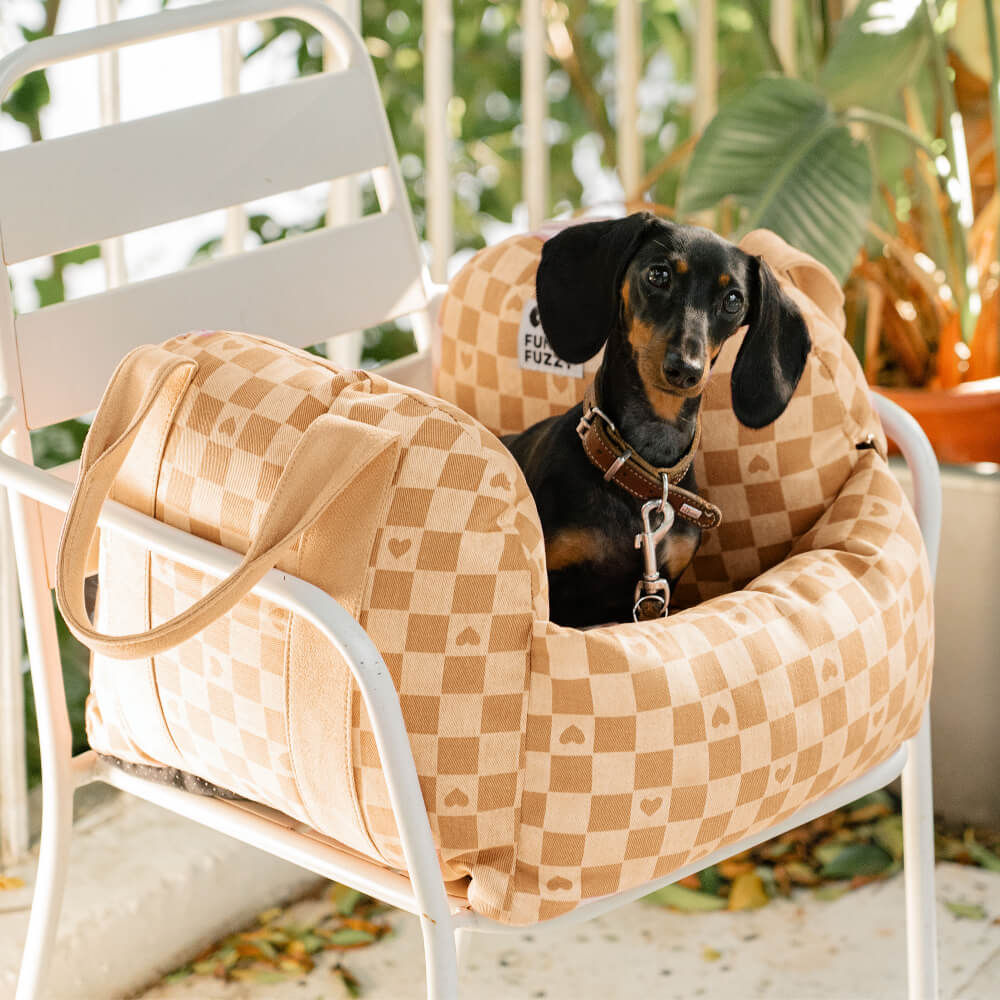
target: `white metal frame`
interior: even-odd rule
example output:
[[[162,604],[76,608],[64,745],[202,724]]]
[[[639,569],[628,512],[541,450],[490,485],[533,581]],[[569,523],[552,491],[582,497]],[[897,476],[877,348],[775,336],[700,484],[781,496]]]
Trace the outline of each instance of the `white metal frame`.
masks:
[[[458,990],[458,942],[466,932],[510,933],[518,930],[472,913],[463,901],[447,897],[396,693],[384,661],[364,631],[338,603],[312,585],[274,569],[254,591],[311,621],[339,650],[350,667],[369,712],[407,864],[408,877],[358,857],[282,815],[262,807],[202,797],[140,779],[103,765],[92,752],[72,758],[45,556],[39,504],[65,511],[72,491],[67,481],[32,467],[18,338],[8,298],[0,304],[0,485],[9,490],[23,608],[37,702],[44,777],[42,842],[33,903],[16,1000],[34,1000],[41,996],[47,956],[53,944],[65,881],[74,789],[94,780],[107,782],[321,874],[353,886],[418,916],[424,938],[428,998],[453,1000]],[[541,926],[555,927],[589,919],[884,785],[902,770],[904,777],[904,836],[910,863],[906,868],[910,999],[928,1000],[937,993],[928,722],[926,717],[919,736],[860,779],[817,801],[780,824],[658,880],[629,891],[598,899]],[[275,3],[271,0],[223,0],[32,43],[0,62],[0,96],[24,73],[43,65],[155,37],[282,13],[301,17],[315,24],[344,54],[347,66],[366,58],[357,35],[320,0]],[[157,551],[217,577],[230,574],[240,562],[237,554],[156,521],[116,503],[108,503],[100,521]],[[940,525],[940,490],[936,461],[920,429],[903,411],[879,397],[876,402],[888,433],[899,443],[913,473],[917,512],[933,568],[936,564]],[[382,207],[409,221],[394,154],[381,177]],[[62,417],[65,402],[37,410],[47,420]],[[0,298],[9,294],[5,268],[0,266]],[[421,370],[419,361],[401,369],[397,377]],[[11,233],[2,230],[5,264]],[[225,261],[205,266],[224,276]],[[0,153],[0,178],[6,154]],[[229,294],[223,281],[218,294]]]

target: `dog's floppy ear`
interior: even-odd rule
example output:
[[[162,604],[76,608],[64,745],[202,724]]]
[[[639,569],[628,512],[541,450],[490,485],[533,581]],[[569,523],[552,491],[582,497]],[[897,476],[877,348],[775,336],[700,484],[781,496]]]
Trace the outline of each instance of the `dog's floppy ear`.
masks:
[[[592,222],[569,226],[544,243],[536,278],[536,294],[541,324],[553,350],[565,362],[576,364],[589,360],[600,350],[617,320],[620,306],[619,294],[625,272],[649,227],[656,224],[656,218],[648,213],[637,213],[622,219]]]
[[[801,377],[811,345],[808,329],[796,304],[781,289],[770,267],[758,256],[749,261],[750,280],[749,329],[737,355],[731,375],[731,389],[733,409],[740,422],[749,428],[761,428],[777,419],[787,406]]]

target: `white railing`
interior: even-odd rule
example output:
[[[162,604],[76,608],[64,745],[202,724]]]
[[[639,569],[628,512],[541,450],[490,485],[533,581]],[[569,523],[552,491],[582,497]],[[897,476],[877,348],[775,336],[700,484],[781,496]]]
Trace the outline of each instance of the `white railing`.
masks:
[[[448,114],[452,94],[453,0],[425,0],[423,8],[427,208],[427,231],[432,279],[444,283],[453,249],[452,133]],[[0,789],[0,866],[25,853],[29,839],[24,745],[20,636],[14,599],[16,588],[5,503],[0,502]],[[546,132],[547,102],[545,84],[549,65],[545,0],[525,0],[522,6],[522,72],[524,137],[522,185],[529,227],[538,225],[550,212],[549,161]],[[636,91],[641,74],[641,5],[639,0],[619,0],[614,23],[618,38],[616,72],[618,92],[616,122],[619,172],[626,199],[637,198],[644,171],[643,148]],[[717,107],[716,0],[702,0],[691,8],[695,17],[693,36],[694,129],[698,132],[713,116]],[[787,72],[794,72],[794,10],[791,0],[774,0],[770,33]],[[99,70],[101,123],[118,121],[120,110],[118,54],[101,55]],[[220,29],[224,95],[238,94],[241,61],[236,28]],[[331,184],[329,211],[333,219],[348,219],[360,213],[357,182],[347,179]],[[125,283],[128,275],[122,239],[112,239],[101,246],[109,288]],[[223,244],[224,253],[241,251],[247,229],[246,210],[239,206],[227,210]],[[341,363],[357,364],[361,351],[360,333],[338,337],[330,349]],[[101,24],[118,18],[118,0],[95,0],[95,19]],[[330,4],[354,24],[360,23],[360,0],[329,0]]]

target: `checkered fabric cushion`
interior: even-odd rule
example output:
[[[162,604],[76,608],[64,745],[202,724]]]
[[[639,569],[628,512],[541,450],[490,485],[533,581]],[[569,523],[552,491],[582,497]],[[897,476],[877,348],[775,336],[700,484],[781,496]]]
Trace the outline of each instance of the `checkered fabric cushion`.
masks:
[[[538,235],[519,235],[477,253],[452,281],[442,302],[439,325],[442,334],[435,366],[435,392],[472,415],[497,435],[519,431],[545,418],[561,413],[581,400],[585,388],[600,362],[601,354],[584,364],[582,377],[522,368],[518,362],[519,331],[526,308],[534,299],[534,281],[543,242]]]
[[[916,732],[929,691],[933,648],[931,584],[919,530],[898,485],[876,452],[867,450],[835,500],[784,561],[737,592],[718,597],[664,620],[581,631],[540,625],[532,649],[526,740],[527,755],[514,888],[508,919],[522,924],[556,916],[588,899],[642,884],[771,825],[879,763]]]
[[[727,519],[731,534],[710,536],[684,583],[694,605],[662,621],[578,631],[549,623],[542,533],[532,499],[517,464],[488,430],[457,406],[364,372],[342,371],[318,358],[243,334],[205,333],[174,339],[164,348],[198,361],[198,371],[174,410],[150,417],[116,484],[114,496],[185,530],[245,552],[287,457],[313,419],[327,412],[396,433],[401,445],[398,465],[381,480],[358,481],[278,564],[337,596],[373,637],[394,679],[446,880],[467,879],[469,905],[496,920],[526,924],[561,914],[589,898],[636,886],[775,822],[882,761],[916,730],[929,689],[933,641],[930,573],[914,517],[878,450],[854,449],[869,433],[883,441],[855,361],[838,334],[838,301],[819,266],[764,234],[761,248],[805,313],[815,341],[805,375],[786,414],[770,428],[748,433],[725,406],[724,356],[708,396],[698,479]],[[138,763],[175,766],[281,810],[320,833],[396,868],[404,863],[369,719],[344,664],[307,624],[259,599],[249,598],[195,638],[142,664],[94,657],[87,727],[95,749]],[[499,289],[480,277],[459,281],[465,305],[445,302],[440,389],[483,409],[492,429],[509,430],[573,404],[587,379],[509,370],[508,325],[523,314],[540,242],[522,237],[480,255],[504,270]],[[141,632],[187,606],[213,583],[110,532],[102,533],[98,626],[111,633]],[[482,320],[486,350],[470,339],[474,287],[508,317]],[[463,314],[463,339],[449,325]]]

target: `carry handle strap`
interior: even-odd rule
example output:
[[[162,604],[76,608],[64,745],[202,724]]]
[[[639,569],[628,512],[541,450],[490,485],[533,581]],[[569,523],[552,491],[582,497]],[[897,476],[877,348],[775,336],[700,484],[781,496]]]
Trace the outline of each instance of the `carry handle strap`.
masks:
[[[227,613],[272,569],[284,552],[315,522],[330,503],[371,462],[390,448],[399,451],[398,435],[382,429],[329,414],[319,416],[308,427],[293,450],[279,478],[256,535],[242,561],[233,574],[177,616],[149,630],[131,635],[110,636],[90,626],[84,600],[85,563],[103,505],[143,422],[160,393],[168,389],[183,392],[197,369],[197,363],[155,347],[144,347],[130,353],[114,374],[88,435],[82,455],[80,473],[65,521],[57,556],[56,601],[71,632],[92,650],[116,659],[144,659],[176,647]]]

